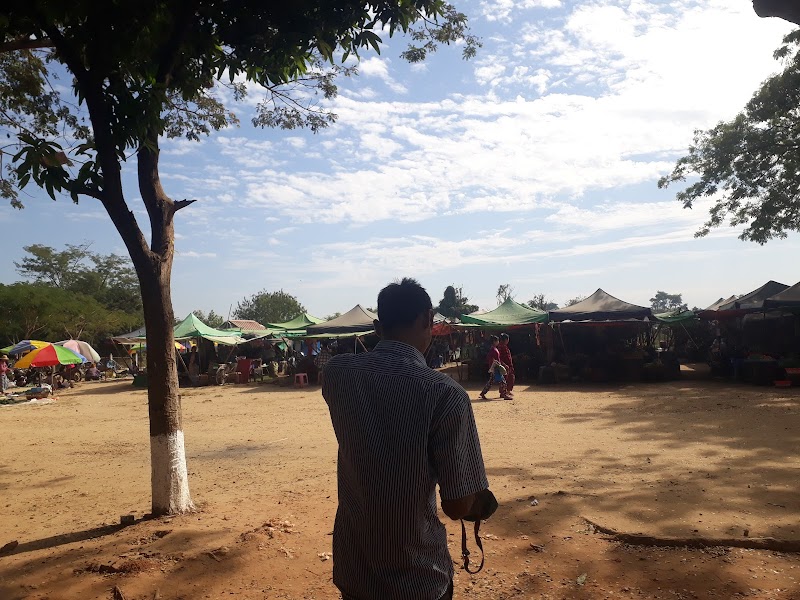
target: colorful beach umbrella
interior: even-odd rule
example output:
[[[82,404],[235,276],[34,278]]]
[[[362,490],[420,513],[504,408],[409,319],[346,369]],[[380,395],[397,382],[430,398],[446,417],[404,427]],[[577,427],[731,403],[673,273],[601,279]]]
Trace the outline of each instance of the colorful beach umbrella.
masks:
[[[65,347],[51,344],[43,348],[36,349],[27,354],[15,363],[16,368],[40,367],[71,364],[80,364],[88,361],[86,358]]]
[[[8,354],[16,355],[32,351],[32,350],[46,347],[50,345],[50,342],[35,340],[22,340],[16,344],[2,349],[1,352]]]
[[[100,355],[89,343],[79,340],[70,339],[64,341],[56,342],[56,345],[62,346],[69,349],[78,354],[83,356],[89,360],[95,362],[100,361]]]

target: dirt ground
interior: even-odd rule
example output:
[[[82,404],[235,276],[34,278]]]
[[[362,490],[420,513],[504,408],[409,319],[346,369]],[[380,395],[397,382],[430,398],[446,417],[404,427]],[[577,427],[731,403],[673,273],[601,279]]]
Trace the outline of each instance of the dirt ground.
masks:
[[[722,547],[698,550],[630,546],[609,540],[586,524],[584,518],[621,531],[661,536],[758,537],[800,540],[800,390],[765,388],[686,379],[677,382],[618,386],[517,386],[515,401],[473,401],[491,485],[501,507],[482,529],[487,554],[485,571],[474,577],[460,570],[460,528],[448,521],[456,573],[456,598],[488,599],[721,598],[800,599],[800,555]],[[338,599],[331,581],[331,534],[336,505],[336,443],[319,387],[298,390],[260,383],[183,390],[183,410],[191,490],[199,512],[174,518],[140,520],[149,509],[149,452],[146,393],[125,382],[89,383],[61,394],[53,404],[0,406],[0,546],[15,540],[20,545],[0,555],[0,599],[111,599],[116,585],[127,600],[231,598],[254,599]],[[137,516],[136,524],[118,528],[121,514]],[[479,388],[468,386],[474,399]]]

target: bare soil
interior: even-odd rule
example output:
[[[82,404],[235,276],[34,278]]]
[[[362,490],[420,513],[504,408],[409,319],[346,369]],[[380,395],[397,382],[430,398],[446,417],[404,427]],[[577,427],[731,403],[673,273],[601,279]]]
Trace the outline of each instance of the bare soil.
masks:
[[[456,598],[488,599],[721,598],[800,599],[800,555],[736,548],[685,549],[627,545],[611,541],[583,519],[626,533],[678,537],[768,537],[800,541],[800,389],[753,388],[720,382],[683,379],[679,382],[614,386],[518,386],[514,401],[473,402],[490,482],[502,506],[482,530],[487,555],[485,571],[474,577],[460,570],[460,527],[448,521],[456,575]],[[232,385],[183,390],[183,410],[191,489],[198,512],[173,518],[141,520],[149,508],[149,451],[146,393],[125,382],[88,383],[60,394],[54,404],[0,406],[0,546],[17,540],[17,547],[0,552],[0,600],[111,599],[115,588],[126,600],[231,598],[252,599],[338,599],[331,581],[331,534],[336,506],[336,443],[318,386],[299,390],[264,384]],[[135,514],[136,524],[119,528],[120,515]],[[477,399],[478,387],[466,386]]]

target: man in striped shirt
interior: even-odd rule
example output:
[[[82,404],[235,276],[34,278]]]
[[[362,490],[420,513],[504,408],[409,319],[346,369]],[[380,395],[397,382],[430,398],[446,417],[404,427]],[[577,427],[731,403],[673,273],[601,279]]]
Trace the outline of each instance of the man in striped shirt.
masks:
[[[451,378],[428,367],[423,356],[431,342],[433,311],[429,295],[414,279],[404,279],[383,289],[379,295],[376,331],[382,339],[371,353],[337,355],[326,364],[323,391],[338,442],[338,505],[333,538],[333,580],[346,600],[445,600],[453,597],[453,565],[447,546],[447,532],[437,516],[436,487],[438,483],[444,513],[452,519],[480,516],[488,485],[469,395]]]

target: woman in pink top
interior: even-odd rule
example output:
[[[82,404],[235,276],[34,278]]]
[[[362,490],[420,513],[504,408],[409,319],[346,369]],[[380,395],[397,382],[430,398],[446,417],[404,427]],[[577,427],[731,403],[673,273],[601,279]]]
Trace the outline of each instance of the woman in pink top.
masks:
[[[499,384],[500,397],[503,399],[513,399],[508,394],[505,377],[501,372],[499,380],[496,378],[497,374],[497,364],[502,364],[500,357],[500,353],[498,349],[499,338],[494,335],[489,338],[492,345],[486,357],[486,361],[489,372],[489,377],[487,382],[479,396],[481,399],[486,400],[486,394],[495,382]]]

